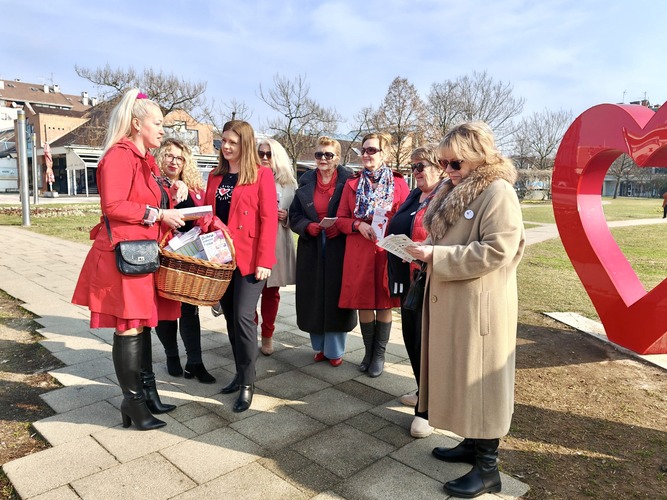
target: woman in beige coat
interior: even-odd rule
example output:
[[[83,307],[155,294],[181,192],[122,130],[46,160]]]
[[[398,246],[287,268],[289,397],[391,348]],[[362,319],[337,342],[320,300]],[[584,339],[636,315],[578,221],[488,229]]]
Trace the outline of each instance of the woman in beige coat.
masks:
[[[510,160],[503,157],[496,148],[491,130],[484,122],[463,123],[449,132],[439,145],[439,162],[450,176],[430,204],[424,219],[424,225],[430,235],[425,244],[412,247],[409,251],[416,258],[429,264],[423,312],[419,411],[428,411],[430,424],[465,437],[464,441],[453,449],[435,448],[433,454],[443,461],[471,463],[474,467],[467,475],[444,484],[445,492],[452,496],[472,498],[487,492],[499,492],[501,485],[497,464],[498,439],[508,433],[513,412],[517,303],[516,269],[523,254],[525,239],[519,202],[513,187],[517,173]]]

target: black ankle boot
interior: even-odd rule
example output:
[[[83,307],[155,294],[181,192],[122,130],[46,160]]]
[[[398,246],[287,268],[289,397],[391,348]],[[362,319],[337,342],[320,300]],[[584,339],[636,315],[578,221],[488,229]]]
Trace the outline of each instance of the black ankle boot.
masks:
[[[166,361],[168,374],[175,377],[179,377],[183,375],[183,369],[180,360],[180,356],[167,356]]]
[[[239,390],[239,388],[238,375],[235,375],[231,382],[227,385],[222,388],[220,392],[223,394],[230,394],[235,392]]]
[[[184,374],[184,378],[189,379],[195,377],[202,383],[207,384],[211,384],[216,382],[216,380],[206,369],[202,363],[195,364],[191,364],[187,363],[185,367]]]
[[[233,407],[233,411],[238,413],[246,411],[250,406],[252,402],[254,390],[254,385],[240,385],[240,391],[239,396]]]
[[[360,323],[360,328],[365,349],[365,353],[363,358],[359,366],[359,370],[362,372],[366,372],[371,362],[373,352],[373,348],[375,333],[375,321],[367,323]]]
[[[139,335],[128,335],[122,336],[114,335],[112,354],[115,370],[124,398],[121,404],[121,412],[124,429],[129,427],[133,421],[138,430],[149,430],[164,427],[166,423],[154,417],[147,406],[140,378],[140,371],[142,352],[142,340]]]
[[[463,498],[474,498],[485,493],[496,493],[501,491],[501,481],[497,463],[499,439],[475,439],[476,463],[470,472],[459,478],[445,483],[444,487],[444,491],[451,496]]]
[[[176,405],[166,404],[161,402],[156,386],[155,375],[152,366],[152,349],[150,332],[150,328],[144,328],[143,333],[139,334],[142,346],[141,361],[141,369],[140,373],[142,384],[147,406],[153,414],[161,414],[169,412],[175,409]]]
[[[377,377],[382,374],[384,368],[386,347],[390,337],[391,327],[392,323],[376,321],[375,335],[374,339],[372,360],[368,368],[368,375],[371,377]]]
[[[453,448],[438,447],[433,449],[432,455],[442,461],[456,463],[467,463],[472,465],[476,464],[475,440],[466,437],[463,441]]]

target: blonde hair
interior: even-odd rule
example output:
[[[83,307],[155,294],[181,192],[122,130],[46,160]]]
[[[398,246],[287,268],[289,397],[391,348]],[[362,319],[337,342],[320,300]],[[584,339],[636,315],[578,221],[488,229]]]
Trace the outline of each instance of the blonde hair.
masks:
[[[441,141],[438,148],[440,152],[444,149],[449,149],[455,155],[457,160],[464,160],[481,165],[504,165],[513,166],[512,161],[503,156],[497,148],[492,130],[485,122],[479,121],[462,123],[450,130]]]
[[[152,111],[156,109],[161,112],[159,105],[153,101],[146,98],[137,98],[140,94],[139,89],[134,88],[127,91],[118,103],[113,109],[110,115],[109,124],[103,145],[103,149],[102,156],[123,137],[130,138],[132,130],[131,123],[133,117],[142,120]]]
[[[267,138],[259,141],[258,146],[265,145],[269,146],[272,156],[271,166],[274,174],[275,181],[282,187],[292,186],[296,188],[298,185],[294,175],[290,159],[283,146],[277,141],[271,138]]]
[[[327,136],[322,136],[317,139],[317,146],[331,146],[334,148],[336,156],[340,158],[341,156],[341,145],[337,140]]]
[[[225,123],[223,127],[223,133],[227,131],[232,131],[240,137],[240,143],[241,151],[239,175],[237,185],[243,185],[255,183],[257,179],[257,172],[260,161],[257,151],[253,127],[247,122],[239,120],[233,120]],[[226,175],[230,170],[229,162],[223,157],[222,146],[219,155],[219,163],[212,173],[214,175]]]
[[[204,182],[200,171],[197,167],[190,147],[180,140],[173,138],[167,138],[162,143],[156,154],[156,160],[162,173],[164,174],[163,167],[163,163],[169,146],[173,146],[181,150],[184,160],[184,164],[180,174],[179,179],[185,183],[190,190],[200,190],[204,188]]]
[[[389,149],[392,142],[392,138],[390,134],[383,132],[372,132],[374,133],[369,133],[364,136],[361,142],[362,146],[367,140],[374,139],[378,139],[379,143],[379,147],[382,151],[384,158],[388,157],[389,153],[390,153]]]
[[[419,147],[413,150],[410,157],[412,162],[420,160],[427,161],[436,168],[439,172],[439,177],[443,178],[447,176],[446,172],[439,163],[436,148],[434,145],[428,145],[421,147]]]

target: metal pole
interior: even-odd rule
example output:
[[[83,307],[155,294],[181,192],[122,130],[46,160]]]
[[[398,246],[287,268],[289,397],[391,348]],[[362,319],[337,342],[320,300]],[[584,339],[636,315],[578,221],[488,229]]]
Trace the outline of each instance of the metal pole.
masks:
[[[28,174],[27,157],[26,128],[25,110],[18,110],[18,116],[16,121],[17,133],[17,141],[16,145],[18,154],[20,178],[20,187],[22,210],[22,226],[30,226],[29,188]]]
[[[39,204],[39,190],[38,183],[39,179],[38,172],[36,140],[36,134],[32,133],[31,137],[32,143],[32,152],[33,190],[33,202],[35,205]]]

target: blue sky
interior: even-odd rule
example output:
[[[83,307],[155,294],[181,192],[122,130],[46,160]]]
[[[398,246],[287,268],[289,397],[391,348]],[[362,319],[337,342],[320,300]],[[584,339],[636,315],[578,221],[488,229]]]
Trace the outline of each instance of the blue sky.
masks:
[[[303,74],[310,85],[310,95],[324,107],[333,107],[349,121],[363,106],[378,106],[395,76],[407,77],[424,98],[432,84],[485,70],[494,80],[512,83],[516,96],[526,98],[525,113],[545,110],[571,110],[575,116],[597,103],[639,100],[645,96],[654,104],[667,100],[667,68],[662,51],[667,48],[664,25],[667,3],[644,0],[626,1],[602,0],[488,0],[484,1],[416,0],[309,1],[305,0],[218,1],[188,0],[89,2],[70,0],[1,0],[5,49],[0,67],[0,78],[59,84],[63,92],[77,94],[84,90],[95,96],[95,86],[75,74],[74,65],[95,68],[109,63],[113,67],[151,68],[208,84],[207,96],[219,101],[242,100],[253,112],[250,122],[261,130],[272,112],[257,96],[259,87],[270,88],[276,73],[292,78]]]

